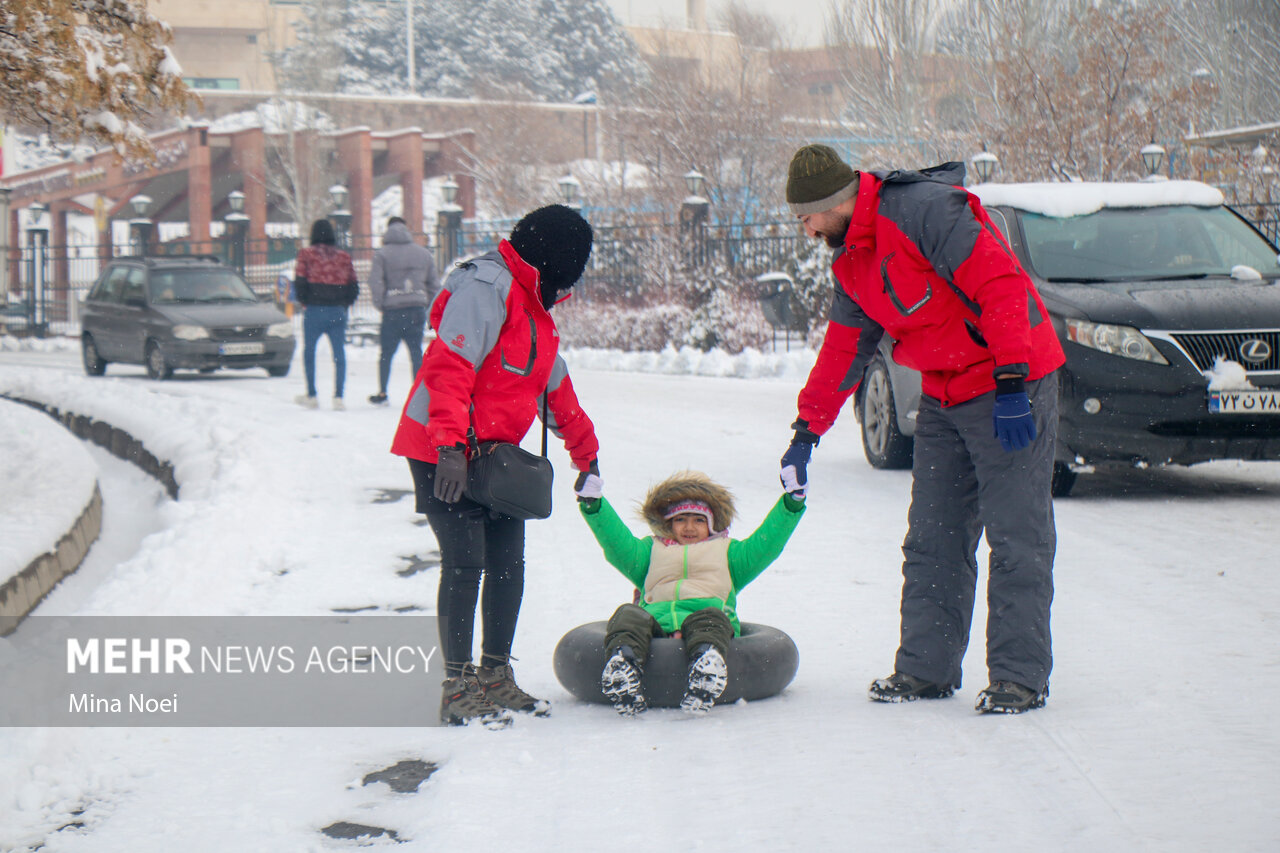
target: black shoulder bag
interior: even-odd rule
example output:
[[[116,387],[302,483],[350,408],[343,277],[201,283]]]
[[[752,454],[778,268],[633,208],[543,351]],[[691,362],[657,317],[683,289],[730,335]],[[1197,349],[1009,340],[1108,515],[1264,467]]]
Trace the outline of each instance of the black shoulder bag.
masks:
[[[552,489],[554,470],[547,456],[547,401],[544,393],[542,447],[541,455],[531,454],[513,443],[500,441],[478,442],[473,425],[468,429],[468,441],[471,453],[464,492],[465,496],[499,514],[523,520],[548,518],[552,510]]]

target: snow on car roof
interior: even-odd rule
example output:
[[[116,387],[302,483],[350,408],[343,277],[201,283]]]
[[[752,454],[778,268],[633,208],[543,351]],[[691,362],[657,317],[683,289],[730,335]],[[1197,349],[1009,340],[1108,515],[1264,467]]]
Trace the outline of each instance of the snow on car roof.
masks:
[[[985,206],[1002,205],[1057,218],[1064,218],[1091,214],[1103,208],[1128,208],[1172,205],[1219,206],[1224,203],[1224,196],[1218,189],[1197,181],[1173,180],[1154,180],[1137,182],[1052,182],[1014,184],[984,183],[970,188]]]

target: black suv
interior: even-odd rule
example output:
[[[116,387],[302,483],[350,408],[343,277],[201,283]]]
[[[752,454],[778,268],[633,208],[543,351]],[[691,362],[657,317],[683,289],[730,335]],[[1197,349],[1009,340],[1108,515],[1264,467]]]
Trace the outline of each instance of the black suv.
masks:
[[[206,373],[221,368],[264,367],[271,376],[282,377],[288,373],[295,346],[291,321],[272,304],[263,304],[234,270],[209,255],[180,258],[119,258],[108,263],[83,302],[81,339],[84,370],[91,376],[101,376],[110,362],[145,364],[149,377],[159,380],[169,377],[174,369],[196,369]]]
[[[1187,464],[1216,459],[1280,460],[1280,264],[1276,246],[1226,205],[1219,190],[1194,181],[1149,181],[1128,183],[983,184],[973,188],[1040,291],[1068,359],[1061,375],[1054,495],[1066,496],[1080,473],[1102,464],[1145,465]],[[920,389],[919,374],[892,361],[892,341],[886,336],[860,387],[856,401],[867,459],[876,468],[910,468]]]

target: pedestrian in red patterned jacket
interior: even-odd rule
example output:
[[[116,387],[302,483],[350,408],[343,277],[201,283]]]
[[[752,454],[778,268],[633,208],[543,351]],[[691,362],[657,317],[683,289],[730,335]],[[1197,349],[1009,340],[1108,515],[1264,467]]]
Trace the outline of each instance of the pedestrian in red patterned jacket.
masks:
[[[358,285],[351,257],[346,251],[337,248],[334,227],[326,218],[313,222],[309,245],[298,253],[295,270],[295,290],[298,300],[304,307],[303,325],[304,335],[304,366],[307,389],[306,394],[297,396],[296,402],[307,408],[316,408],[318,404],[315,376],[316,347],[320,337],[326,336],[329,340],[335,367],[333,409],[342,411],[345,407],[343,399],[345,379],[345,338],[348,310],[358,296]]]
[[[392,453],[407,457],[415,484],[417,511],[426,514],[440,548],[442,561],[437,614],[447,677],[443,686],[441,719],[450,725],[477,719],[491,728],[510,724],[511,710],[546,715],[550,705],[518,688],[509,664],[524,582],[524,521],[493,512],[463,495],[468,463],[468,430],[473,426],[477,441],[520,442],[540,412],[547,411],[548,426],[563,442],[579,475],[574,489],[581,496],[600,497],[598,445],[591,420],[580,407],[558,347],[558,332],[548,309],[567,296],[583,272],[592,247],[592,228],[579,214],[564,205],[551,205],[526,214],[496,250],[457,265],[431,306],[430,322],[436,333],[418,371],[393,440]],[[473,665],[473,631],[478,596],[482,614],[483,633],[480,666]]]
[[[978,711],[1016,713],[1044,705],[1051,666],[1050,609],[1053,593],[1052,569],[1056,540],[1050,487],[1056,440],[1058,382],[1056,370],[1066,360],[1042,300],[976,197],[963,189],[964,164],[950,163],[922,171],[856,172],[827,145],[806,145],[796,152],[788,170],[787,201],[810,237],[822,237],[836,252],[833,267],[836,286],[822,348],[799,398],[794,437],[782,459],[781,477],[787,491],[805,488],[810,454],[859,383],[884,334],[893,338],[895,361],[922,373],[922,394],[914,438],[913,489],[904,554],[900,641],[893,675],[871,683],[870,699],[887,702],[946,697],[961,685],[961,664],[968,641],[977,580],[976,549],[984,528],[989,545],[987,651],[990,685],[978,694]]]

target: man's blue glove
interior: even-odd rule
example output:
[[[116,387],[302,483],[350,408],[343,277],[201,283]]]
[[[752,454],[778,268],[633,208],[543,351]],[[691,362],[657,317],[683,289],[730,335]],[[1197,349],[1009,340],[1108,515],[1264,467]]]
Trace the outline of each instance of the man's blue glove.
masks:
[[[1034,441],[1037,433],[1030,402],[1021,377],[1010,379],[998,379],[993,412],[994,437],[998,438],[1003,449],[1008,452],[1024,449]]]
[[[804,498],[807,486],[807,465],[810,459],[812,448],[819,442],[819,437],[809,429],[806,421],[798,420],[791,426],[796,430],[793,439],[780,461],[780,480],[785,491],[797,498]]]

